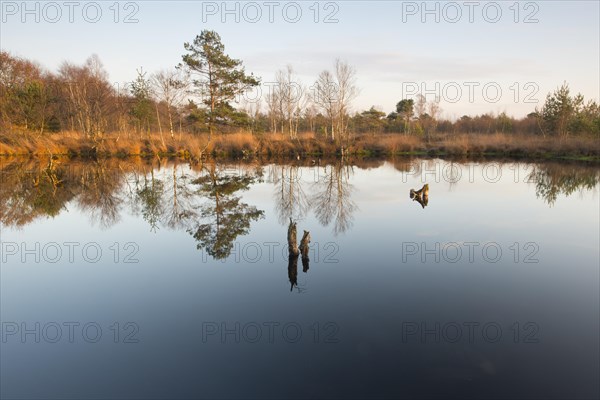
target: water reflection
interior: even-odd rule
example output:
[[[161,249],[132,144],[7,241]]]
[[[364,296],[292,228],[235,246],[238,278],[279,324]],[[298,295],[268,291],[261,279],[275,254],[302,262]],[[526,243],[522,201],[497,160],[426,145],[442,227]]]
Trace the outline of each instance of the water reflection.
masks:
[[[309,179],[302,177],[301,168],[297,165],[271,165],[269,176],[275,186],[274,199],[279,222],[283,225],[288,219],[301,220],[307,216],[309,212],[313,209],[319,222],[324,226],[328,226],[333,223],[333,229],[334,235],[348,231],[352,226],[353,214],[358,208],[352,198],[353,186],[350,182],[350,178],[353,172],[353,166],[345,164],[343,159],[321,167],[317,167],[313,177],[312,173],[310,179],[315,178],[309,187],[312,194],[306,194],[305,185]]]
[[[429,185],[425,184],[421,189],[417,190],[411,189],[409,193],[410,197],[412,200],[417,202],[421,205],[423,209],[428,205],[429,197]]]
[[[379,387],[391,397],[433,387],[429,397],[468,391],[474,387],[491,387],[488,393],[503,397],[513,394],[566,393],[597,398],[597,363],[598,301],[598,167],[572,164],[452,163],[439,160],[394,160],[276,166],[256,163],[209,163],[191,165],[179,161],[119,159],[84,162],[60,160],[30,161],[0,159],[0,218],[3,241],[27,244],[28,255],[2,252],[10,262],[2,264],[2,314],[6,321],[42,322],[57,321],[99,321],[105,333],[102,342],[91,345],[78,334],[77,343],[70,343],[64,328],[62,342],[49,344],[42,329],[33,350],[20,342],[20,333],[8,338],[18,345],[1,347],[8,367],[1,383],[8,394],[27,389],[23,376],[46,377],[27,398],[63,392],[79,381],[78,394],[110,365],[116,368],[107,379],[128,378],[117,395],[121,397],[194,397],[201,393],[209,396],[242,397],[258,384],[273,390],[257,394],[271,398],[287,394],[309,397],[328,392],[333,382],[345,389],[339,397],[366,396],[366,387]],[[264,328],[259,343],[239,343],[229,334],[226,346],[219,333],[201,342],[206,321],[224,330],[241,321],[240,336],[243,341],[247,326],[279,326],[274,344]],[[78,250],[72,263],[62,243],[74,241],[97,242],[105,251],[100,263],[91,265]],[[141,343],[126,346],[112,342],[114,321],[139,323]],[[309,379],[314,390],[289,389],[289,382],[260,378],[294,374],[313,365],[320,366]],[[139,263],[114,262],[113,248],[134,241],[140,244]],[[36,263],[29,250],[55,241],[65,251],[59,263],[50,265],[53,253]],[[416,192],[428,182],[433,198],[426,211],[406,196],[412,187]],[[304,332],[298,344],[285,341],[281,327],[297,322]],[[290,219],[296,223],[292,242],[299,245],[291,258],[285,248]],[[482,327],[502,326],[499,340],[492,342]],[[528,342],[530,322],[539,327],[539,343]],[[209,250],[215,258],[230,254],[228,263],[208,261]],[[106,232],[86,226],[88,217],[94,224],[113,228]],[[256,368],[256,359],[262,359],[272,369]],[[504,252],[496,264],[493,246]],[[495,180],[497,167],[504,169],[500,180]],[[358,381],[353,385],[348,376],[367,377]],[[93,366],[81,373],[82,360]],[[280,362],[300,356],[300,363]],[[456,325],[463,336],[455,342]],[[311,296],[295,296],[309,288]],[[239,386],[226,384],[238,378]],[[64,362],[55,363],[59,352]]]
[[[591,190],[597,186],[600,180],[600,175],[598,169],[591,167],[586,167],[571,165],[549,164],[551,165],[535,166],[533,170],[528,177],[528,181],[535,183],[537,197],[542,199],[550,206],[554,205],[559,195],[569,196],[576,192],[584,190]]]
[[[102,159],[88,165],[86,164],[74,171],[75,175],[72,179],[65,175],[65,178],[70,180],[65,182],[71,185],[72,180],[73,189],[77,191],[77,200],[79,208],[90,215],[90,219],[99,223],[101,227],[107,228],[117,223],[120,219],[120,209],[124,201],[120,192],[125,177],[123,174],[113,173],[112,166]],[[79,187],[75,186],[76,182],[79,182]]]
[[[143,177],[143,184],[137,188],[136,193],[138,201],[141,206],[141,211],[143,219],[148,222],[151,228],[151,231],[156,232],[159,223],[161,218],[164,214],[164,210],[162,200],[165,188],[164,183],[155,177],[153,168],[150,172],[150,179],[145,173]]]
[[[193,177],[185,173],[179,168],[179,172],[176,164],[173,164],[171,173],[167,179],[171,180],[165,184],[171,189],[166,192],[164,201],[166,209],[163,224],[173,230],[185,229],[188,223],[198,216],[194,208],[194,201],[197,194],[194,186],[191,182]]]
[[[215,163],[211,163],[205,170],[209,173],[196,179],[192,183],[198,186],[198,193],[209,200],[199,207],[200,221],[196,222],[194,228],[187,230],[198,243],[197,248],[206,250],[208,254],[217,259],[227,258],[231,253],[235,239],[239,236],[249,234],[251,222],[263,217],[265,212],[243,202],[237,192],[248,190],[251,184],[255,183],[255,177],[250,174],[239,176],[222,175],[217,168]]]
[[[188,232],[194,239],[197,247],[217,259],[227,258],[231,253],[234,240],[250,232],[252,223],[264,217],[264,211],[245,201],[242,194],[258,183],[263,183],[264,167],[258,163],[231,165],[212,162],[196,165],[165,160],[113,159],[80,162],[54,159],[38,160],[4,159],[1,164],[2,184],[0,188],[0,222],[9,227],[22,227],[44,217],[55,217],[72,206],[86,213],[92,222],[108,228],[119,222],[127,206],[130,212],[143,218],[152,232],[157,232],[161,227]],[[267,165],[268,180],[273,186],[273,201],[279,223],[283,225],[289,220],[302,221],[312,213],[321,226],[331,227],[334,236],[351,230],[358,207],[353,198],[355,190],[352,182],[355,168],[381,167],[384,161],[363,161],[347,164],[340,160],[321,166],[280,165]],[[593,166],[561,163],[530,164],[527,181],[534,184],[536,196],[552,207],[559,197],[594,189],[600,181],[599,169]],[[403,174],[413,174],[421,168],[422,162],[413,160],[392,160],[391,165]],[[411,198],[425,208],[430,200],[425,186],[411,192]],[[453,171],[453,163],[445,163],[446,170]],[[305,261],[303,269],[308,270],[309,261],[307,256]]]
[[[305,230],[299,247],[302,259],[303,271],[304,273],[308,272],[309,268],[310,259],[309,258],[309,246],[311,239],[310,232],[306,231]]]
[[[322,225],[327,226],[333,221],[333,231],[335,235],[345,232],[351,228],[353,224],[353,214],[357,209],[357,205],[351,198],[354,187],[349,183],[351,174],[353,173],[353,167],[349,165],[345,165],[341,160],[339,162],[323,167],[323,175],[319,177],[318,181],[314,183],[312,200],[317,219]]]
[[[311,239],[310,232],[304,230],[303,236],[300,242],[300,245],[297,244],[297,223],[292,220],[292,218],[289,218],[289,223],[287,232],[288,254],[288,277],[290,284],[290,291],[292,291],[295,287],[299,289],[297,280],[298,270],[298,259],[301,254],[303,268],[303,272],[307,273],[309,269],[309,246]]]
[[[307,215],[311,208],[311,202],[309,197],[304,190],[302,178],[299,165],[272,165],[269,169],[270,171],[269,176],[275,187],[274,198],[278,219],[280,224],[285,224],[290,217],[296,220],[301,220]]]
[[[294,287],[298,288],[297,276],[298,274],[298,257],[296,256],[290,256],[288,260],[288,277],[290,284],[290,290],[291,292],[294,288]]]
[[[2,185],[0,185],[0,220],[4,225],[20,227],[29,224],[42,217],[54,217],[59,215],[69,201],[79,197],[79,205],[85,210],[94,211],[102,206],[101,201],[96,196],[101,193],[105,195],[108,191],[101,180],[93,186],[98,190],[88,193],[82,193],[87,190],[85,179],[87,168],[82,171],[81,180],[68,176],[65,168],[59,161],[53,160],[42,161],[27,163],[12,162],[2,164]],[[90,169],[95,169],[94,165],[90,165]],[[93,208],[87,208],[93,203]]]

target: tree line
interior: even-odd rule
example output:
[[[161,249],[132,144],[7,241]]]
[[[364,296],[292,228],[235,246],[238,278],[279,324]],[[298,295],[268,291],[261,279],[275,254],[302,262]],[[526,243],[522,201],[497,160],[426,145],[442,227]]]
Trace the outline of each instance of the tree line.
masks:
[[[440,101],[428,101],[420,94],[413,99],[400,99],[393,112],[387,113],[374,107],[360,112],[352,112],[352,103],[360,93],[356,83],[356,70],[346,62],[335,60],[332,70],[325,70],[318,75],[310,90],[301,82],[292,66],[277,71],[263,98],[255,102],[238,100],[261,84],[261,79],[245,71],[242,61],[228,56],[220,37],[215,31],[205,30],[190,43],[185,43],[181,62],[174,67],[149,74],[141,68],[136,71],[136,79],[121,86],[112,84],[98,56],[93,55],[81,66],[66,61],[54,72],[48,71],[37,63],[0,51],[0,128],[2,132],[32,132],[42,135],[51,132],[73,131],[95,140],[107,133],[130,136],[138,135],[142,140],[153,132],[159,132],[163,141],[188,133],[206,133],[210,135],[245,130],[254,133],[281,133],[295,140],[300,132],[310,132],[343,145],[359,134],[399,133],[418,136],[428,139],[435,133],[506,133],[566,137],[573,135],[600,135],[600,108],[594,100],[586,101],[581,94],[572,95],[566,82],[547,96],[543,105],[519,120],[504,113],[463,116],[455,122],[442,118]]]

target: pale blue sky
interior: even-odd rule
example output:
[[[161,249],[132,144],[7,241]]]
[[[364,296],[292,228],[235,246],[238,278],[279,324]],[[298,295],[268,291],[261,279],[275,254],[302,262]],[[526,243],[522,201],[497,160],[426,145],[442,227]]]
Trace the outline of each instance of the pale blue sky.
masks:
[[[34,60],[55,71],[63,60],[81,63],[93,53],[99,54],[113,82],[132,81],[139,66],[150,72],[176,65],[184,52],[183,43],[191,40],[204,29],[214,29],[220,34],[229,54],[244,61],[246,69],[271,82],[276,70],[291,64],[305,83],[310,85],[321,70],[331,67],[337,57],[355,66],[361,92],[354,105],[356,111],[375,105],[388,112],[415,87],[425,87],[441,95],[443,114],[451,119],[464,114],[506,111],[509,115],[522,116],[535,109],[535,99],[542,103],[547,93],[567,80],[573,91],[597,100],[600,92],[600,14],[599,1],[595,1],[479,2],[472,10],[473,22],[469,22],[469,6],[462,2],[427,2],[426,7],[438,10],[439,23],[435,21],[436,14],[422,15],[424,2],[360,1],[315,2],[274,1],[273,23],[269,22],[269,5],[264,1],[237,3],[239,23],[235,21],[236,14],[223,15],[224,2],[181,1],[177,2],[155,1],[120,2],[118,20],[115,24],[115,1],[97,2],[102,12],[96,23],[85,21],[96,16],[93,2],[81,1],[73,8],[73,23],[69,22],[69,7],[63,2],[27,2],[31,14],[24,14],[21,1],[2,1],[1,49]],[[303,12],[296,24],[286,21],[295,17],[296,3]],[[323,23],[326,15],[332,12],[338,23]],[[255,18],[257,8],[261,10],[263,17],[254,24],[247,20]],[[132,12],[136,23],[123,23],[125,16]],[[503,12],[496,23],[485,21],[495,18],[497,8]],[[539,22],[523,23],[528,14]],[[457,8],[463,16],[453,24]],[[498,87],[502,92],[498,101],[493,103]],[[234,10],[237,2],[227,2],[226,7]],[[216,8],[215,16],[202,12]],[[320,11],[316,24],[314,9],[318,7]],[[47,20],[58,19],[55,24]],[[470,86],[473,97],[469,99]]]

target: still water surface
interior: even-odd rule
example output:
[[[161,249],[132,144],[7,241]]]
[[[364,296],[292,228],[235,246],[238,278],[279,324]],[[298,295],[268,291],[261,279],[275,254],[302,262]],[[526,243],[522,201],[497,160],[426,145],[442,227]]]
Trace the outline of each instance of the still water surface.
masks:
[[[413,160],[326,162],[307,160],[283,165],[242,162],[190,164],[163,161],[115,160],[88,162],[2,160],[1,229],[0,314],[2,322],[0,397],[5,398],[204,398],[352,397],[597,398],[599,394],[599,168],[582,165],[546,163],[455,162],[417,159]],[[287,234],[290,218],[297,223],[298,239],[310,231],[309,259],[288,259]],[[418,189],[429,184],[428,201],[413,201],[409,189]]]

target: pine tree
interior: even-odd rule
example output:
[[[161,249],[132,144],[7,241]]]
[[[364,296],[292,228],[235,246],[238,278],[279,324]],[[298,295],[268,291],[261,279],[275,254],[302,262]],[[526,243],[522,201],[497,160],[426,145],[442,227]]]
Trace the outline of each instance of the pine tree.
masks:
[[[230,102],[237,96],[258,85],[261,81],[252,74],[246,75],[241,60],[233,59],[226,54],[220,37],[215,31],[203,30],[192,43],[185,43],[184,47],[189,53],[182,56],[183,62],[180,66],[187,68],[194,78],[193,83],[202,99],[208,110],[206,122],[208,126],[211,137],[216,125],[226,123],[231,109]]]

